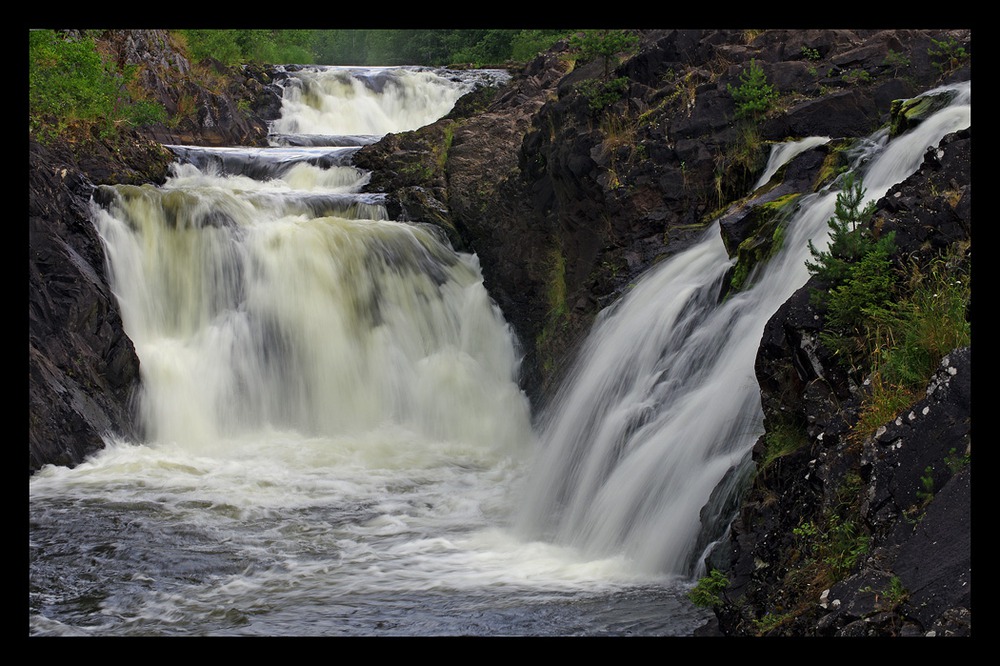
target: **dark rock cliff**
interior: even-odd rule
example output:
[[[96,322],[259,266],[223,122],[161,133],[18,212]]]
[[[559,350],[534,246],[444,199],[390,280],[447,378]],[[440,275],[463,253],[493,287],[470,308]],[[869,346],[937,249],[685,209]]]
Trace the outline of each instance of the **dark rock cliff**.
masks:
[[[625,80],[625,95],[607,107],[594,109],[584,84],[603,78],[602,63],[578,63],[565,43],[515,72],[509,85],[468,95],[448,117],[420,130],[390,136],[358,153],[357,164],[376,171],[370,189],[387,192],[399,218],[442,226],[457,247],[477,252],[487,286],[522,341],[525,388],[541,406],[596,315],[653,264],[685,247],[708,221],[726,212],[727,248],[750,248],[768,222],[760,207],[825,183],[831,148],[813,150],[783,173],[781,185],[755,202],[742,201],[766,161],[766,142],[821,135],[838,140],[864,136],[889,122],[894,100],[912,96],[944,81],[969,79],[968,62],[941,64],[929,55],[935,40],[952,39],[970,50],[968,30],[694,30],[641,31],[639,49],[619,63],[611,76]],[[804,289],[776,314],[764,335],[757,365],[768,426],[790,410],[806,425],[810,442],[756,477],[728,541],[712,560],[731,577],[725,603],[717,608],[720,630],[728,634],[760,633],[761,619],[777,615],[801,599],[783,598],[783,584],[797,551],[790,532],[821,512],[850,475],[871,544],[867,556],[832,586],[815,590],[808,609],[777,629],[777,633],[827,635],[969,633],[969,467],[950,464],[970,450],[969,349],[951,354],[923,400],[859,448],[841,442],[856,413],[851,383],[819,344],[817,319]],[[129,400],[138,383],[138,362],[106,283],[103,251],[87,212],[90,193],[102,182],[162,182],[171,158],[160,143],[262,144],[278,102],[267,70],[214,71],[225,86],[197,85],[198,70],[177,54],[164,31],[115,31],[105,41],[123,62],[146,64],[146,85],[182,122],[155,127],[111,147],[96,139],[59,147],[29,145],[29,470],[50,463],[72,465],[102,446],[105,434],[132,432]],[[968,242],[971,224],[968,131],[929,154],[921,173],[880,202],[879,220],[915,258],[932,248]],[[780,101],[748,137],[730,91],[751,61],[760,64]],[[918,490],[923,512],[916,521],[913,511]]]

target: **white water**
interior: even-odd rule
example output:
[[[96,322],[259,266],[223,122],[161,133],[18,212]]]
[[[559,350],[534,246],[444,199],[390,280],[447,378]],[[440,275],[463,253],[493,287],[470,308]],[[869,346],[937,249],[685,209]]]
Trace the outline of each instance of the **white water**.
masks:
[[[729,329],[735,334],[708,356],[733,369],[720,376],[698,357],[665,363],[688,367],[687,376],[656,382],[643,367],[668,353],[683,294],[702,288],[690,273],[718,275],[727,264],[717,241],[708,241],[650,274],[594,335],[594,364],[624,335],[637,353],[618,379],[582,368],[578,386],[599,394],[620,383],[625,401],[564,398],[566,416],[641,411],[655,425],[660,403],[682,411],[686,402],[703,400],[680,439],[701,444],[659,459],[651,424],[621,464],[608,462],[610,483],[589,472],[570,488],[557,433],[572,428],[556,416],[544,435],[546,462],[536,463],[528,403],[516,385],[518,347],[488,296],[474,256],[455,253],[428,230],[390,221],[375,198],[355,196],[365,177],[350,165],[282,167],[268,182],[184,164],[163,188],[117,187],[118,204],[95,210],[95,221],[107,245],[113,287],[141,362],[143,441],[109,441],[106,449],[75,469],[48,466],[30,479],[31,633],[35,635],[685,635],[707,616],[682,599],[690,579],[671,563],[684,560],[701,500],[740,455],[739,446],[718,439],[754,431],[754,381],[746,366],[760,336],[740,333],[748,309],[776,307],[787,284],[766,298],[744,294],[723,309],[688,313],[692,329]],[[548,483],[607,512],[603,522],[573,504],[554,540],[509,528],[520,514],[550,510],[542,488]],[[316,127],[320,133],[400,131],[381,125]],[[634,302],[651,302],[656,323],[632,321]],[[646,534],[655,527],[678,535],[652,544]],[[817,223],[795,223],[799,246]],[[587,453],[576,449],[565,458],[593,467]],[[780,269],[789,280],[805,279],[802,267]],[[619,480],[647,491],[620,493]],[[595,417],[595,431],[614,428]],[[338,107],[321,95],[315,106]],[[413,123],[407,109],[399,128]]]
[[[294,162],[328,153],[327,148],[207,149],[175,148],[194,164],[179,164],[164,187],[114,187],[111,204],[93,209],[95,222],[107,246],[112,286],[141,363],[143,441],[110,441],[106,449],[75,469],[48,466],[31,478],[32,633],[110,635],[287,635],[564,634],[606,632],[684,633],[705,614],[685,604],[663,576],[638,573],[624,557],[586,558],[563,546],[522,540],[505,528],[520,501],[517,492],[534,439],[528,402],[516,383],[519,355],[515,340],[483,286],[476,256],[454,252],[431,230],[389,220],[378,200],[355,194],[368,177],[335,157],[336,167]],[[415,122],[405,108],[397,125],[382,119],[364,132],[398,130]],[[271,179],[250,179],[246,163]],[[322,131],[351,130],[330,121]]]
[[[768,162],[763,172],[751,191],[758,189],[768,183],[780,167],[788,163],[798,155],[817,146],[826,144],[830,141],[830,137],[808,137],[797,141],[791,141],[773,146]]]

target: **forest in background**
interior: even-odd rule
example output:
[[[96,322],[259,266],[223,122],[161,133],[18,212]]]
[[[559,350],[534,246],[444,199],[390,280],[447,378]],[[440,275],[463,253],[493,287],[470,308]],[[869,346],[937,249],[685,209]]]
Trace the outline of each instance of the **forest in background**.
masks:
[[[251,62],[266,64],[288,63],[330,65],[417,65],[440,66],[461,64],[482,67],[529,60],[567,34],[569,30],[511,29],[356,29],[334,30],[257,29],[195,30],[177,30],[195,60],[211,57],[227,65]]]

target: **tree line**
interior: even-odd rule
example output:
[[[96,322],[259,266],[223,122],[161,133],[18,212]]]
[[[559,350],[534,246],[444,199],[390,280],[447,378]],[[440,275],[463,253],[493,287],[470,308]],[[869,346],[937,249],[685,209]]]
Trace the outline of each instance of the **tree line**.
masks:
[[[375,65],[418,65],[441,66],[460,64],[479,67],[529,60],[567,34],[569,30],[507,29],[349,29],[334,30],[258,29],[193,30],[178,30],[195,59],[212,58],[228,65],[252,62],[267,64]]]

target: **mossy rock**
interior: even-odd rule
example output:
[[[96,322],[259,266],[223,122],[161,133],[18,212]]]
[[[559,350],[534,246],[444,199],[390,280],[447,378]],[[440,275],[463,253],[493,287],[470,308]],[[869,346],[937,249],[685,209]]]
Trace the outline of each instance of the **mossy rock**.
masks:
[[[748,281],[755,267],[771,258],[781,247],[784,236],[785,225],[794,210],[801,195],[796,192],[754,207],[751,216],[755,224],[755,229],[738,247],[736,253],[736,263],[731,274],[730,287],[732,292],[740,291],[750,286]]]
[[[890,114],[890,136],[895,137],[917,126],[927,118],[951,103],[955,96],[954,91],[944,91],[911,99],[895,100],[891,103]]]

